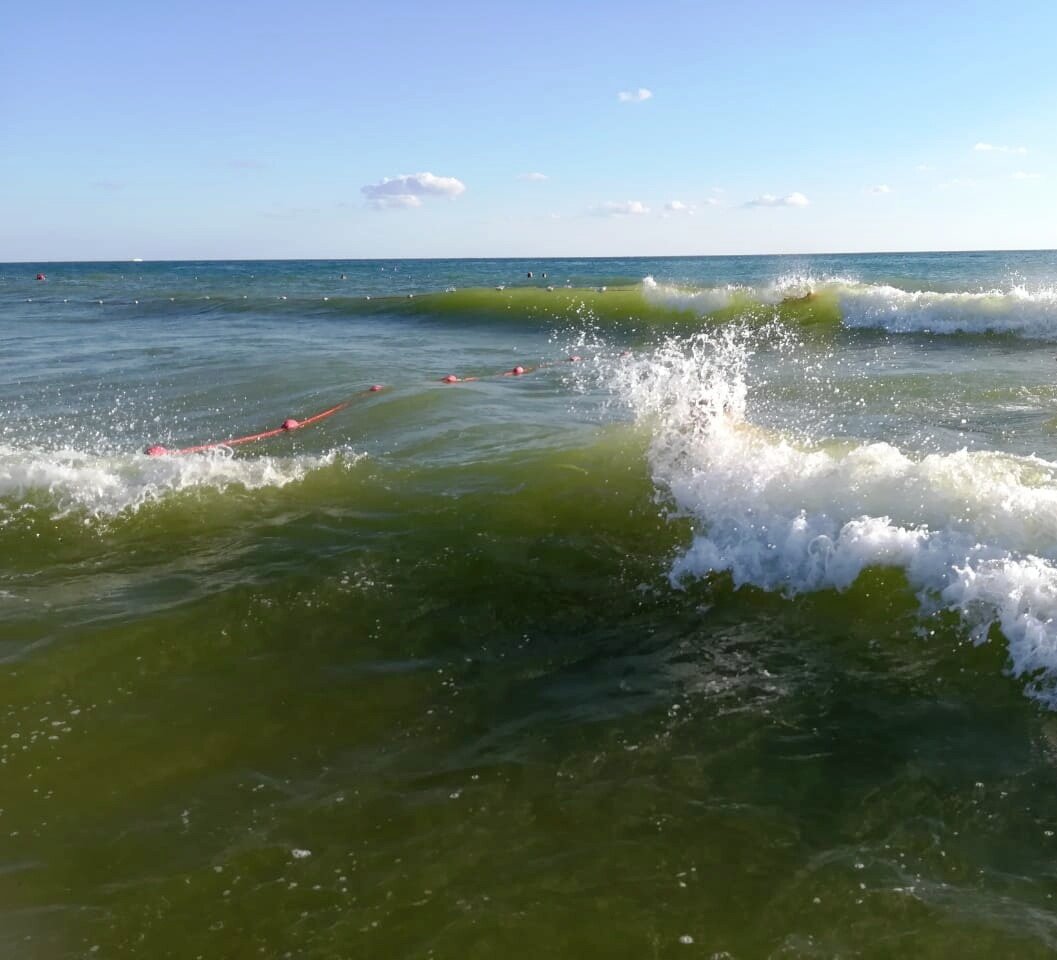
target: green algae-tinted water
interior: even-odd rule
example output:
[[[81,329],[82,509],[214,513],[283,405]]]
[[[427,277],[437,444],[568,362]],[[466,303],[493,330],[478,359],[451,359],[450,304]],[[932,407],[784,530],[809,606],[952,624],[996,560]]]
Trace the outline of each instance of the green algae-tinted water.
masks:
[[[1055,253],[729,260],[3,265],[0,278],[0,944],[5,957],[156,957],[1049,957],[1057,946],[1057,449]],[[309,429],[202,456],[147,458],[146,444],[180,446],[256,432],[349,398],[350,406]],[[483,379],[445,386],[447,373]]]

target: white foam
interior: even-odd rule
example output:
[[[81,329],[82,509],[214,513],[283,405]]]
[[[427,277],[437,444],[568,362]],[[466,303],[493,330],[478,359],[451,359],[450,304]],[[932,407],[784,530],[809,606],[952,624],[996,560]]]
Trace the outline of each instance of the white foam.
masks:
[[[682,344],[670,343],[649,356],[622,360],[615,373],[619,387],[640,418],[652,425],[651,465],[656,482],[671,495],[679,512],[694,519],[697,531],[692,542],[670,569],[673,584],[726,571],[736,587],[747,585],[790,594],[849,587],[868,566],[900,567],[927,612],[946,607],[962,616],[974,640],[981,642],[996,622],[1008,641],[1011,673],[1027,678],[1029,693],[1057,708],[1057,463],[994,452],[968,452],[911,456],[886,443],[800,446],[744,420],[747,370],[752,351],[748,335],[730,328]]]
[[[739,289],[733,286],[693,288],[687,288],[666,284],[658,284],[652,276],[646,276],[642,282],[643,295],[648,302],[672,309],[690,311],[703,315],[729,306]]]
[[[642,280],[643,294],[649,301],[678,309],[694,310],[702,315],[729,306],[739,295],[746,300],[773,306],[790,299],[798,299],[813,293],[831,296],[836,300],[844,325],[849,328],[880,329],[893,333],[975,334],[1008,333],[1031,339],[1057,340],[1057,287],[1028,288],[1022,285],[1013,285],[1006,289],[948,292],[903,290],[890,285],[864,283],[849,277],[790,273],[758,287],[736,286],[690,288],[660,284],[650,275]]]
[[[974,333],[1011,333],[1028,338],[1050,340],[1057,339],[1057,288],[1043,288],[1033,291],[1017,286],[1007,290],[993,290],[978,292],[911,292],[884,285],[842,285],[835,288],[844,324],[850,327],[877,327],[891,332]]]
[[[312,471],[338,462],[353,463],[362,455],[340,449],[319,456],[263,457],[235,457],[230,449],[221,448],[202,455],[148,457],[143,454],[99,455],[73,449],[49,450],[0,445],[0,501],[20,507],[24,500],[46,498],[58,517],[78,512],[91,516],[113,516],[184,491],[199,489],[225,490],[234,486],[252,490],[268,487],[281,487],[301,480]]]

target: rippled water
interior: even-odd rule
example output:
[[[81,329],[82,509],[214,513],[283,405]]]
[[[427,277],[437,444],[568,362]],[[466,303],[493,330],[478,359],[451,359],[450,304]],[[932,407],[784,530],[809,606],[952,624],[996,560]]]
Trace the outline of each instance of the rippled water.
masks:
[[[1055,252],[788,258],[0,265],[0,944],[13,957],[615,957],[1050,956],[1057,945],[1057,775],[1057,256]],[[313,426],[197,455],[145,456],[153,443],[173,450],[257,433],[348,403]]]

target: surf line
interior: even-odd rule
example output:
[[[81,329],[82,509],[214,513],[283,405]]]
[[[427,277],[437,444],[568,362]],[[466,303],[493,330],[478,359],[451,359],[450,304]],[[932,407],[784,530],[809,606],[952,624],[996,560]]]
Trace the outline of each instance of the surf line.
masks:
[[[381,392],[385,386],[375,384],[350,398],[314,415],[300,420],[288,418],[278,427],[252,434],[175,449],[170,449],[160,444],[149,445],[144,451],[147,456],[154,457],[187,455],[225,447],[231,447],[255,442],[313,425],[349,407],[355,397]],[[518,365],[501,373],[478,376],[460,377],[450,374],[442,378],[440,382],[450,384],[471,382],[503,376],[522,376],[557,364],[552,361],[528,368]],[[571,355],[563,362],[576,363],[583,359],[578,355]]]

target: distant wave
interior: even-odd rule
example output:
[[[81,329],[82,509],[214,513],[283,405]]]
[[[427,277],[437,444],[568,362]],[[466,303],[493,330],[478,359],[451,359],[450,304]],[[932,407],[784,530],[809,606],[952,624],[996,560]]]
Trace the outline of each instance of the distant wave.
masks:
[[[792,274],[758,286],[735,285],[698,286],[661,282],[649,275],[637,283],[583,287],[500,286],[495,288],[469,288],[386,297],[348,296],[171,295],[137,300],[73,301],[39,298],[38,306],[46,309],[46,322],[95,322],[104,308],[108,318],[242,316],[261,318],[410,316],[459,323],[510,323],[542,327],[595,325],[615,329],[682,329],[705,320],[710,324],[736,318],[765,319],[776,317],[790,324],[824,324],[851,329],[874,329],[896,334],[973,335],[1002,334],[1057,343],[1057,287],[999,289],[950,292],[906,290],[891,285],[862,283],[852,278]]]

